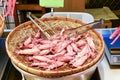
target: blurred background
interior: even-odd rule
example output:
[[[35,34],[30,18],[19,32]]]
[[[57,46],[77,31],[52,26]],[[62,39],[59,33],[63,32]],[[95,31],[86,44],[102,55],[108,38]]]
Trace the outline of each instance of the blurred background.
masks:
[[[55,8],[54,12],[87,12],[93,15],[95,19],[95,20],[102,17],[103,18],[107,19],[109,23],[107,24],[109,25],[105,27],[115,27],[119,25],[120,11],[120,0],[74,0],[76,1],[72,0],[64,0],[64,8]],[[20,24],[29,20],[29,19],[26,18],[26,12],[30,11],[36,15],[38,17],[40,17],[46,13],[50,12],[50,8],[45,8],[43,7],[39,9],[37,9],[39,5],[39,0],[17,0],[16,5],[15,14],[13,19],[10,19],[8,15],[5,20],[7,30],[8,29],[12,29],[16,26]],[[0,3],[0,13],[2,13],[2,9],[3,5],[4,4]],[[30,7],[28,7],[28,8],[25,6],[29,5]],[[35,6],[33,7],[32,8],[31,6]],[[27,9],[24,8],[26,7],[27,8]],[[3,1],[4,3],[4,0]]]

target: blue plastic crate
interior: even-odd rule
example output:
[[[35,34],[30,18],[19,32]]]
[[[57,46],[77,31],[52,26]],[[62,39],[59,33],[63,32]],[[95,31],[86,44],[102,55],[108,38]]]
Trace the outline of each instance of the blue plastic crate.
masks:
[[[119,38],[113,45],[109,44],[113,41],[113,39],[109,39],[110,35],[117,29],[115,28],[109,28],[105,29],[99,29],[98,32],[102,35],[105,42],[109,50],[110,49],[114,49],[112,48],[116,49],[114,48],[120,49],[120,36]]]

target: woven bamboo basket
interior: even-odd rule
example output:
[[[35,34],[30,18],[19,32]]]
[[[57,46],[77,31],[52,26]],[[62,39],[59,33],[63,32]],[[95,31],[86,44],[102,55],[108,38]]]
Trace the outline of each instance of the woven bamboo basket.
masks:
[[[0,15],[0,36],[1,38],[2,34],[4,31],[5,24],[4,23],[3,17]]]
[[[88,59],[84,65],[76,68],[72,68],[74,69],[67,67],[67,66],[61,69],[55,70],[50,70],[50,71],[38,69],[36,68],[30,67],[26,61],[27,60],[23,60],[26,59],[20,56],[16,56],[14,53],[15,50],[17,46],[17,42],[18,43],[29,37],[31,34],[34,35],[35,35],[38,29],[31,21],[27,21],[29,22],[26,22],[18,26],[14,29],[13,30],[8,36],[6,40],[6,48],[8,55],[13,63],[19,68],[24,71],[31,74],[44,77],[56,77],[65,76],[73,74],[82,72],[88,69],[97,63],[102,57],[104,52],[103,53],[104,49],[104,42],[102,38],[99,33],[95,30],[93,29],[88,31],[88,32],[93,35],[91,36],[93,37],[96,44],[98,53],[97,57],[93,60],[92,59]],[[67,28],[68,28],[68,26],[72,27],[76,27],[85,24],[80,21],[70,18],[62,17],[54,16],[56,17],[49,17],[40,19],[46,23],[46,24],[51,26],[53,28],[51,29],[60,30],[58,29],[62,27]]]

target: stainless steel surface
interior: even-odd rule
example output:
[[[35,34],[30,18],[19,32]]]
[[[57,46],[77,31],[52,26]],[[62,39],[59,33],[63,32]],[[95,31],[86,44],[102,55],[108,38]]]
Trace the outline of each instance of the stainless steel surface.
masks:
[[[8,72],[7,77],[5,76],[6,77],[1,80],[25,80],[25,78],[23,74],[22,76],[20,72],[16,70],[14,66],[13,67],[11,63],[8,65],[12,67],[8,67],[9,69],[9,74]],[[96,68],[96,69],[90,80],[101,80],[100,74],[98,68]],[[31,80],[33,79],[28,79]],[[69,78],[68,80],[70,80]],[[67,79],[66,78],[66,80],[67,80]]]

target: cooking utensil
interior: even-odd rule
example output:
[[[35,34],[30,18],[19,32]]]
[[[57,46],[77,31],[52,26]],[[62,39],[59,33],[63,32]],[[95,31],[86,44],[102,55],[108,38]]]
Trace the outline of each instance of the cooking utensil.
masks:
[[[51,27],[44,23],[43,21],[37,18],[37,17],[32,14],[30,12],[27,14],[27,16],[43,33],[47,38],[50,38],[50,35],[52,35],[55,34],[55,32],[54,29],[51,28]],[[64,33],[70,35],[71,33],[78,33],[81,34],[81,33],[84,33],[87,32],[89,30],[93,29],[94,28],[98,27],[99,26],[101,25],[104,24],[104,20],[103,19],[100,19],[100,20],[93,22],[81,26],[79,26],[75,28],[66,29],[66,30],[64,30]],[[48,28],[47,29],[43,29],[43,27],[40,26],[39,23],[41,23],[43,25]],[[37,20],[39,23],[38,23],[35,20]],[[33,18],[35,18],[33,19]],[[34,20],[34,19],[36,19]],[[33,18],[32,18],[33,17]]]
[[[64,32],[65,34],[69,34],[70,36],[71,33],[75,33],[80,34],[84,33],[94,28],[101,26],[103,23],[104,25],[104,20],[102,19],[99,20],[95,22],[93,22],[86,24],[85,24],[81,26],[79,26],[75,28],[66,29]]]
[[[54,30],[49,26],[43,22],[43,21],[39,19],[35,16],[31,12],[27,13],[27,16],[42,32],[47,38],[50,38],[50,33],[51,35],[55,34]],[[38,22],[35,21],[34,19],[36,19]],[[40,24],[44,25],[42,26],[42,28]],[[45,28],[43,26],[45,26]],[[33,19],[33,18],[35,18]],[[40,22],[38,23],[38,22]],[[41,23],[39,24],[39,23]]]

